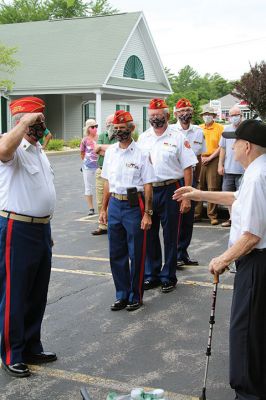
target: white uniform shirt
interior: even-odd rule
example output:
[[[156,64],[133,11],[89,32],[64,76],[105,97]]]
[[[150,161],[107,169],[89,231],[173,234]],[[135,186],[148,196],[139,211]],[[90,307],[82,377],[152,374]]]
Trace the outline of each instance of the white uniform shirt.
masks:
[[[241,175],[244,173],[244,169],[238,161],[235,161],[234,156],[233,145],[235,141],[235,139],[226,139],[222,135],[219,144],[219,146],[225,149],[225,156],[224,167],[225,173],[230,174],[237,174]],[[232,125],[228,125],[226,126],[225,127],[224,132],[229,131],[235,131],[235,127]]]
[[[155,178],[153,168],[149,159],[148,155],[145,154],[139,149],[133,140],[132,143],[125,149],[120,148],[118,142],[110,146],[107,150],[105,154],[101,176],[109,181],[109,189],[110,193],[125,194],[127,193],[127,188],[136,187],[139,192],[143,190],[143,185],[145,184],[154,182]]]
[[[140,135],[138,142],[140,149],[150,156],[156,176],[155,182],[158,182],[173,179],[180,179],[184,177],[184,169],[188,167],[193,166],[199,162],[184,135],[176,130],[173,126],[168,125],[166,131],[160,136],[156,135],[152,127]]]
[[[183,133],[187,140],[189,141],[190,145],[196,156],[198,156],[206,152],[206,144],[203,131],[199,126],[190,124],[188,129],[187,130],[183,129],[179,121],[175,125],[176,129],[180,132]]]
[[[229,246],[233,245],[240,237],[245,232],[249,232],[261,238],[261,239],[255,248],[266,248],[266,154],[255,159],[247,168],[243,176],[239,191],[238,190],[235,194],[236,199],[232,206],[232,211],[231,218],[232,222],[229,241]]]
[[[38,217],[42,217],[52,215],[54,211],[56,196],[53,181],[54,175],[49,162],[39,143],[35,146],[31,144],[24,138],[16,151],[13,159],[5,163],[0,161],[0,210],[11,211],[20,214]]]

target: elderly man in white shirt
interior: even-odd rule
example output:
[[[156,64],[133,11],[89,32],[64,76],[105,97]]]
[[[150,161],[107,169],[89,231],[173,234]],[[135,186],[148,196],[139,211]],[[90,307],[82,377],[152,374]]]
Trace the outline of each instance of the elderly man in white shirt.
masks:
[[[190,101],[186,98],[182,98],[176,103],[174,115],[177,119],[177,124],[175,125],[178,131],[182,133],[189,142],[192,149],[198,160],[198,164],[193,167],[193,179],[192,186],[196,187],[199,179],[201,164],[201,154],[206,151],[206,145],[203,131],[199,126],[191,124],[193,113],[193,107]],[[195,207],[195,202],[191,201],[191,209],[186,213],[181,216],[181,223],[178,241],[177,264],[177,269],[185,265],[198,265],[198,261],[191,259],[188,253],[188,248],[192,238]],[[183,186],[185,184],[181,181]]]
[[[265,318],[266,290],[266,270],[265,266],[266,248],[266,124],[255,120],[248,120],[241,123],[235,132],[224,132],[223,137],[236,140],[233,146],[235,160],[241,163],[245,171],[239,190],[235,192],[204,192],[191,187],[178,189],[173,198],[179,201],[186,199],[203,200],[218,204],[232,206],[231,216],[232,220],[229,242],[229,248],[221,255],[211,260],[209,267],[210,272],[214,274],[222,274],[235,260],[237,271],[235,280],[231,314],[230,331],[230,385],[236,392],[236,400],[262,400],[266,398],[266,329]]]
[[[43,112],[45,105],[42,99],[34,97],[26,97],[11,102],[10,106],[15,126],[11,131],[3,135],[0,141],[0,275],[0,319],[2,368],[10,375],[16,377],[25,377],[30,375],[30,371],[26,363],[42,363],[57,360],[56,354],[51,352],[44,352],[40,337],[41,325],[45,309],[51,268],[51,239],[50,218],[54,211],[56,197],[51,166],[38,141],[45,129]]]
[[[108,229],[110,260],[112,274],[116,290],[116,300],[111,306],[111,311],[118,311],[125,308],[129,311],[134,311],[142,306],[145,254],[146,256],[146,232],[151,226],[152,204],[152,183],[155,179],[153,169],[148,156],[143,153],[137,146],[131,136],[135,127],[131,113],[119,109],[115,114],[113,122],[115,136],[119,142],[110,146],[106,151],[101,176],[105,179],[103,203],[99,219],[100,223],[107,224],[107,206],[108,208]],[[132,263],[129,268],[129,258]]]
[[[148,112],[151,127],[139,137],[138,144],[141,150],[148,154],[151,160],[155,174],[155,179],[153,183],[153,206],[152,227],[147,236],[147,254],[145,266],[145,276],[144,289],[148,290],[160,286],[163,293],[171,292],[176,286],[177,241],[181,220],[180,215],[189,211],[191,206],[191,202],[186,200],[180,204],[180,211],[178,204],[172,201],[172,196],[176,188],[180,186],[179,180],[184,179],[185,184],[192,184],[192,166],[197,165],[197,159],[188,141],[181,132],[177,132],[175,127],[168,125],[169,115],[168,107],[164,100],[160,99],[151,99]],[[160,224],[162,224],[164,240],[164,265],[162,265],[162,253],[159,235]]]

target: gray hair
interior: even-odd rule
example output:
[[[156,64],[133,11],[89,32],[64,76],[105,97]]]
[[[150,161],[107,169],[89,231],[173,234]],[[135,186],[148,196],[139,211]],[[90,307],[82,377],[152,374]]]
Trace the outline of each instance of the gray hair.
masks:
[[[164,115],[170,114],[169,113],[169,108],[163,108],[163,111]],[[148,114],[150,110],[151,109],[148,109]]]
[[[259,145],[255,144],[252,143],[253,146],[257,154],[260,155],[266,154],[266,147],[263,147]]]
[[[13,114],[11,121],[12,128],[15,127],[20,120],[25,114],[26,113],[18,113],[14,115]]]

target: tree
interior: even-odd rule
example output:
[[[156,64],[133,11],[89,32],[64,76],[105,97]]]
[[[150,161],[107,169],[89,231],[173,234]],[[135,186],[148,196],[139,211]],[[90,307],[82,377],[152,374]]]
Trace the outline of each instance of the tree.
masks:
[[[114,14],[120,11],[111,7],[108,0],[98,0],[87,2],[83,0],[13,0],[10,2],[6,2],[6,0],[0,0],[0,23],[4,24],[11,23],[27,22],[32,21],[47,20],[51,18],[66,18],[81,17]]]
[[[194,109],[193,118],[193,122],[197,124],[202,122],[200,115],[201,105],[208,103],[212,99],[217,99],[231,92],[234,86],[233,83],[226,80],[218,74],[216,73],[212,75],[208,73],[201,77],[191,66],[187,65],[179,71],[178,75],[172,74],[170,70],[166,68],[166,72],[174,93],[168,97],[167,101],[170,106],[170,112],[174,107],[177,100],[183,97],[188,98],[191,102]],[[170,117],[173,122],[175,117]]]
[[[18,65],[19,65],[19,62],[15,60],[14,55],[17,51],[17,49],[13,47],[14,48],[9,48],[0,43],[0,88],[6,88],[9,90],[11,90],[13,83],[11,80],[7,79],[6,78],[7,75],[13,73]],[[1,77],[2,73],[4,73],[5,77],[5,78]]]
[[[90,11],[90,15],[94,16],[103,15],[108,15],[120,13],[118,9],[111,8],[113,7],[110,5],[108,0],[96,0],[94,1],[90,1],[89,6]]]
[[[235,88],[233,95],[247,102],[251,110],[257,112],[264,121],[266,118],[266,64],[263,60],[260,64],[256,63],[253,67],[250,64],[250,71],[242,76],[239,82],[236,83]]]

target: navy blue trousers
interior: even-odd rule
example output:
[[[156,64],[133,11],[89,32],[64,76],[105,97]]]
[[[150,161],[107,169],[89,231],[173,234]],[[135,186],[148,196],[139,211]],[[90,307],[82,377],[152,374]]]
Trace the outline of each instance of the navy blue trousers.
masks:
[[[180,216],[179,209],[179,204],[177,201],[173,201],[172,197],[177,187],[176,183],[166,186],[153,188],[153,206],[152,227],[147,233],[147,250],[145,266],[145,280],[154,281],[160,281],[163,283],[177,283],[176,272],[177,250],[177,241],[179,221]],[[162,253],[159,235],[160,225],[162,225],[164,242],[164,265],[162,265]]]
[[[178,239],[177,256],[177,260],[181,261],[182,260],[186,260],[184,259],[189,258],[189,255],[187,250],[191,242],[193,231],[194,218],[195,206],[195,201],[191,201],[191,207],[188,213],[181,214],[181,219],[180,226],[178,229]],[[180,181],[179,179],[180,186],[184,186],[184,181],[182,178]],[[196,184],[195,180],[194,179],[193,186],[194,188]]]
[[[116,300],[127,300],[130,302],[141,302],[143,295],[144,267],[146,247],[146,233],[141,228],[142,214],[144,210],[143,200],[140,199],[140,207],[130,207],[128,201],[121,201],[111,196],[108,207],[108,226],[109,248],[111,270],[116,290]]]
[[[47,300],[47,294],[51,268],[51,237],[50,224],[33,224],[24,222],[9,220],[0,216],[0,321],[1,343],[1,357],[3,362],[8,365],[23,362],[23,353],[38,353],[43,350],[40,338],[41,325]]]

